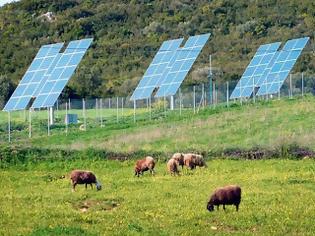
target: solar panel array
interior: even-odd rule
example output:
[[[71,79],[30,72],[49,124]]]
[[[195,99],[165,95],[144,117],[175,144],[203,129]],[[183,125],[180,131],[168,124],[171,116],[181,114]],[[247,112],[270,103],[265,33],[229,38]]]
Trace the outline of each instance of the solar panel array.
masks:
[[[261,45],[258,49],[244,73],[235,88],[230,97],[232,99],[243,97],[250,97],[254,91],[255,87],[259,87],[261,82],[260,78],[265,72],[268,68],[269,63],[271,62],[273,58],[281,44],[279,41],[275,43]]]
[[[165,71],[169,66],[170,62],[174,55],[176,50],[179,48],[184,38],[179,38],[181,39],[169,40],[164,42],[155,56],[153,60],[132,95],[131,100],[137,100],[146,98],[150,97],[154,89],[160,85],[162,76]]]
[[[32,108],[52,107],[54,105],[62,91],[71,77],[93,40],[94,39],[84,39],[82,40],[78,40],[70,42],[64,53],[60,55],[53,69],[45,82],[41,88],[38,95],[33,103]]]
[[[188,39],[183,48],[178,49],[175,54],[172,60],[170,69],[163,76],[163,80],[158,91],[155,96],[158,97],[171,96],[175,94],[191,68],[211,34],[202,34],[204,35],[193,36]]]
[[[167,96],[174,95],[177,91],[183,81],[188,73],[199,54],[210,36],[210,34],[205,34],[203,35],[193,36],[188,39],[182,49],[180,46],[183,41],[183,38],[173,40],[165,41],[160,48],[132,95],[130,100],[136,100],[148,98],[151,96],[155,88],[159,88],[155,97]]]
[[[36,93],[46,78],[45,75],[51,68],[59,52],[63,46],[63,43],[58,43],[56,44],[45,45],[41,47],[30,66],[24,75],[21,81],[16,89],[6,104],[3,110],[8,111],[20,110],[25,109],[32,98]]]
[[[278,93],[283,83],[289,74],[309,39],[309,36],[304,38],[294,39],[287,41],[282,50],[278,51],[280,44],[279,42],[260,46],[252,60],[232,93],[230,97],[231,99],[245,97],[250,97],[255,90],[255,88],[259,88],[257,94],[258,96],[262,95]]]
[[[309,37],[301,38],[287,41],[283,48],[277,55],[268,74],[264,77],[263,86],[258,90],[257,95],[262,95],[278,93],[285,80],[289,74],[309,39]]]

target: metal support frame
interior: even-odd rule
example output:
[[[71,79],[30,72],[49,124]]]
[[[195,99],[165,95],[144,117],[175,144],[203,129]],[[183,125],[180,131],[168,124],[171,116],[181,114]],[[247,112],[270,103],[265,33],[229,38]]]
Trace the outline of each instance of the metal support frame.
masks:
[[[125,98],[121,97],[121,112],[122,120],[124,117],[124,99]]]
[[[87,126],[86,113],[85,99],[83,97],[82,101],[83,111],[84,126],[84,131],[88,130],[87,129]]]
[[[304,74],[302,71],[301,76],[301,91],[303,97],[304,95]]]
[[[8,112],[8,140],[10,144],[11,142],[11,114],[12,113]]]
[[[173,112],[174,108],[174,98],[173,94],[170,98],[170,108]]]
[[[205,109],[205,97],[206,99],[205,92],[205,85],[206,84],[202,83],[202,93],[201,91],[202,95],[202,108]]]
[[[68,135],[68,125],[69,121],[68,118],[69,120],[68,113],[68,105],[66,101],[66,114],[65,118],[66,116],[65,120],[66,130],[66,135]]]
[[[226,106],[229,107],[229,83],[227,80],[226,87]]]
[[[179,89],[179,103],[180,113],[180,117],[182,114],[182,96],[181,89]]]
[[[69,109],[69,113],[71,109],[71,99],[70,98],[68,99],[69,105],[68,103]]]
[[[164,114],[166,118],[166,97],[164,95]]]
[[[29,138],[33,137],[32,136],[32,121],[31,108],[29,108]]]
[[[216,103],[216,85],[214,81],[213,82],[213,97],[212,95],[213,99],[213,106],[215,109]]]
[[[103,100],[101,97],[100,101],[100,105],[99,103],[100,107],[100,124],[102,128],[103,126],[103,112],[102,114],[103,108]]]
[[[292,98],[292,74],[290,74],[290,93],[289,96],[291,100]]]
[[[193,86],[193,107],[194,115],[196,112],[196,97],[195,86]]]
[[[213,91],[212,84],[213,86],[212,75],[212,57],[213,56],[209,55],[209,105],[213,104],[213,93],[212,89]]]
[[[99,121],[99,112],[98,108],[99,104],[98,105],[98,100],[96,97],[95,101],[95,105],[96,117],[96,122]]]
[[[150,120],[152,120],[152,112],[151,99],[151,95],[149,98],[149,110],[150,116]]]
[[[281,90],[279,88],[278,95],[278,100],[280,100],[281,96]]]
[[[134,100],[134,113],[133,111],[134,115],[133,113],[134,117],[134,123],[136,123],[136,100]]]
[[[49,113],[50,108],[48,106],[47,108],[47,116],[48,114],[47,121],[47,135],[50,136],[50,111]]]
[[[53,125],[54,123],[54,111],[53,107],[50,107],[49,109],[50,121],[50,125]]]
[[[116,97],[116,123],[120,122],[119,121],[119,99],[120,98]]]

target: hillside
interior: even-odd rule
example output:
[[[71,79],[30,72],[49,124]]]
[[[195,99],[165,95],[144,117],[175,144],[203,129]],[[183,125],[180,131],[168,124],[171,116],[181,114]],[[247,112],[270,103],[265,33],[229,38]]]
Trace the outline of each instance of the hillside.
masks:
[[[93,46],[89,51],[76,74],[65,91],[63,96],[80,97],[87,97],[119,95],[127,95],[133,90],[162,42],[167,39],[204,33],[211,32],[212,36],[193,69],[207,67],[209,53],[213,55],[213,65],[219,73],[218,80],[233,80],[238,79],[259,45],[265,43],[277,41],[285,41],[291,38],[309,35],[312,39],[308,47],[295,67],[295,71],[305,71],[314,72],[315,62],[312,52],[314,45],[313,40],[315,24],[315,5],[313,0],[298,1],[294,0],[278,1],[274,0],[262,1],[195,0],[193,4],[186,0],[161,0],[157,1],[147,0],[123,0],[89,1],[75,0],[65,1],[23,0],[16,3],[8,4],[0,9],[0,83],[1,87],[0,100],[5,101],[18,83],[41,45],[61,41],[68,41],[92,36],[95,40]],[[186,83],[195,83],[190,75]],[[198,75],[194,80],[199,80]]]

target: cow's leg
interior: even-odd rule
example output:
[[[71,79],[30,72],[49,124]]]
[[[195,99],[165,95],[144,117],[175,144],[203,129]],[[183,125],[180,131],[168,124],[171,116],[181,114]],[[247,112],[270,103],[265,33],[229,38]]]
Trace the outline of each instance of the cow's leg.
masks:
[[[234,205],[236,206],[236,210],[237,212],[239,208],[239,204]]]
[[[93,185],[94,184],[90,183],[91,189],[93,189]]]
[[[85,185],[85,189],[87,189],[87,182]]]
[[[223,203],[223,210],[225,210],[225,205]]]
[[[217,210],[219,210],[219,205],[217,205]]]

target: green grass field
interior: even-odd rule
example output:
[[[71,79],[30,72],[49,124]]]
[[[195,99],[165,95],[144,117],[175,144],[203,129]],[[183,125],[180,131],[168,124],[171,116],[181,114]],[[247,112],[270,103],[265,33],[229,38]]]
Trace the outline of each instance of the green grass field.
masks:
[[[57,148],[69,150],[81,150],[89,148],[126,153],[141,151],[149,153],[158,151],[168,154],[179,151],[193,151],[216,153],[233,148],[250,149],[256,147],[267,149],[277,148],[284,145],[296,144],[308,148],[315,149],[315,124],[313,118],[315,114],[315,99],[312,95],[301,98],[265,101],[254,104],[250,103],[245,105],[233,104],[228,108],[221,106],[205,109],[194,115],[191,109],[184,110],[181,117],[178,111],[167,111],[166,118],[164,112],[153,112],[151,121],[148,113],[144,110],[137,111],[139,119],[134,124],[132,115],[126,116],[117,123],[113,115],[111,121],[105,122],[103,128],[96,122],[92,111],[90,111],[89,125],[86,133],[79,130],[79,125],[70,127],[67,136],[64,126],[58,125],[51,128],[51,136],[47,138],[47,121],[43,120],[38,132],[34,124],[33,139],[28,139],[28,130],[13,131],[13,142],[21,146],[47,148],[53,149]],[[7,134],[2,131],[2,143],[7,142]]]
[[[104,113],[104,127],[100,127],[95,111],[88,111],[88,128],[86,132],[79,130],[79,125],[71,125],[66,136],[64,125],[61,124],[62,112],[58,114],[59,123],[51,127],[51,137],[46,136],[47,111],[36,112],[33,122],[34,126],[32,139],[28,138],[27,122],[22,112],[12,114],[14,131],[12,133],[13,143],[9,146],[6,140],[6,113],[0,113],[0,184],[2,188],[0,199],[0,235],[209,235],[213,234],[222,235],[230,234],[241,235],[313,235],[315,231],[314,215],[315,209],[315,159],[300,160],[286,152],[286,147],[292,144],[315,151],[315,99],[312,95],[301,98],[261,101],[256,103],[232,104],[228,108],[223,105],[202,110],[197,115],[190,109],[183,110],[181,116],[178,111],[153,110],[151,119],[147,109],[137,110],[137,122],[133,123],[133,111],[129,109],[117,124],[114,110]],[[205,154],[209,167],[191,172],[186,170],[180,177],[171,177],[166,171],[165,161],[173,152],[184,152],[193,151]],[[239,184],[243,191],[243,199],[238,213],[232,205],[225,211],[216,211],[211,213],[206,210],[206,204],[210,194],[215,188],[228,184]],[[63,179],[59,177],[67,174],[74,169],[89,169],[96,173],[103,185],[103,190],[98,192],[79,186],[77,192],[72,193],[69,178]],[[246,150],[258,147],[263,150],[281,150],[285,154],[268,160],[223,159],[221,152],[232,149]],[[150,176],[147,172],[143,177],[137,178],[133,176],[133,166],[136,159],[150,154],[159,159],[156,176]],[[116,158],[123,159],[134,158],[122,162],[109,159]]]
[[[315,209],[315,164],[313,160],[296,161],[292,160],[274,160],[248,161],[216,160],[208,161],[208,169],[198,169],[193,172],[185,171],[180,177],[173,177],[167,174],[164,162],[158,162],[155,177],[146,172],[143,177],[138,178],[133,176],[133,161],[78,161],[69,162],[47,162],[21,167],[16,167],[1,171],[0,176],[2,192],[0,196],[0,235],[208,235],[212,234],[259,235],[313,235],[315,231],[314,213]],[[206,204],[210,194],[214,188],[228,184],[238,184],[242,187],[243,193],[240,211],[236,212],[234,206],[228,206],[226,212],[222,210],[209,213],[206,209]],[[103,185],[103,191],[98,191],[89,189],[85,190],[84,186],[78,186],[77,192],[72,193],[69,179],[58,179],[74,168],[80,168],[94,170]]]

